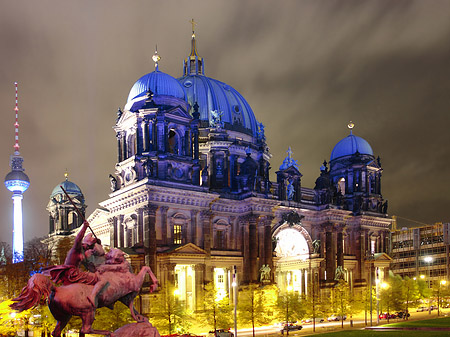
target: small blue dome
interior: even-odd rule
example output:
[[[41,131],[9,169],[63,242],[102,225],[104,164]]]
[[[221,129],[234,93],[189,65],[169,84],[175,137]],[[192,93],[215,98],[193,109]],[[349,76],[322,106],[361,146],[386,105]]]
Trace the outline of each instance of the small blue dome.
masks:
[[[181,99],[185,100],[185,92],[183,88],[177,80],[173,77],[165,73],[155,70],[155,71],[145,75],[138,79],[131,89],[128,97],[127,102],[128,102],[138,97],[143,96],[150,90],[155,94],[162,95],[172,96]]]
[[[212,120],[211,111],[222,112],[222,121],[228,129],[227,124],[237,130],[243,130],[247,129],[249,133],[256,137],[257,133],[257,122],[251,107],[240,93],[232,87],[222,82],[200,74],[194,74],[192,75],[186,75],[178,79],[184,88],[186,92],[188,102],[192,107],[196,102],[199,106],[200,120],[207,121]]]
[[[373,155],[373,151],[370,145],[367,141],[360,137],[351,134],[346,137],[337,143],[333,150],[331,154],[330,161],[339,158],[352,155],[358,152],[361,154],[369,155]]]
[[[63,187],[66,192],[70,195],[82,196],[84,199],[83,193],[82,193],[80,188],[74,183],[66,179],[66,180],[56,186],[53,190],[51,194],[51,197],[53,197],[60,194],[64,194],[63,189],[62,191],[61,186]]]

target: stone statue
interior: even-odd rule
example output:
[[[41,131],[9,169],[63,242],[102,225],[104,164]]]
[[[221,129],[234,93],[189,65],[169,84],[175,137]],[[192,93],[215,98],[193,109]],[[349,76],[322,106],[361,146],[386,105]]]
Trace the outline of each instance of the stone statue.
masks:
[[[259,271],[260,271],[260,281],[263,282],[270,282],[271,276],[270,278],[270,273],[271,269],[268,264],[263,264],[265,265],[262,265]]]
[[[342,266],[337,266],[335,273],[335,279],[336,281],[343,280],[345,278],[345,274],[344,269]]]
[[[265,136],[265,125],[264,127],[263,123],[257,122],[257,128],[258,126],[257,134],[257,138],[258,140],[265,141],[266,137]]]
[[[114,192],[117,190],[117,180],[114,176],[110,174],[109,176],[110,182],[110,189],[113,193]]]
[[[287,192],[287,200],[293,200],[294,194],[295,190],[294,192],[293,180],[292,179],[288,181]]]
[[[129,307],[132,317],[139,323],[139,329],[146,328],[149,332],[138,336],[147,336],[158,337],[159,333],[151,325],[144,316],[139,315],[133,304],[134,299],[139,292],[144,281],[145,275],[149,274],[152,283],[150,287],[151,292],[156,291],[158,281],[149,266],[144,266],[137,275],[131,272],[131,268],[120,249],[112,249],[106,256],[100,242],[93,234],[84,235],[89,225],[86,220],[75,240],[74,244],[67,256],[64,265],[49,267],[42,273],[34,274],[29,280],[27,285],[22,290],[19,296],[13,299],[12,309],[22,311],[35,307],[40,302],[41,298],[47,300],[49,308],[57,321],[56,327],[52,333],[53,337],[60,337],[62,331],[73,315],[81,317],[82,323],[81,332],[87,334],[98,334],[119,337],[126,336],[122,334],[114,333],[106,330],[98,330],[91,328],[95,318],[96,308],[105,307],[113,308],[115,302],[119,301]],[[80,264],[84,264],[88,271],[83,271],[79,268]],[[138,329],[137,325],[128,329]],[[51,280],[46,275],[50,276]]]
[[[321,240],[317,239],[312,242],[313,249],[313,253],[316,254],[320,253]]]
[[[223,129],[224,124],[222,120],[222,118],[223,112],[215,110],[212,110],[211,113],[210,127],[216,128],[220,130],[222,127]]]

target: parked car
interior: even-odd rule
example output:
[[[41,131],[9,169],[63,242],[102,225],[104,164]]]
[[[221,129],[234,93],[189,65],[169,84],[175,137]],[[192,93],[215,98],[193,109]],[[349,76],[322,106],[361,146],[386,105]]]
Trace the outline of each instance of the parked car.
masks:
[[[436,310],[439,308],[437,306],[433,305],[429,308],[432,310]]]
[[[328,321],[337,321],[346,320],[347,316],[345,314],[343,317],[339,315],[333,315],[327,318]]]
[[[408,312],[401,311],[396,313],[398,318],[403,318],[410,317],[410,313]]]
[[[422,307],[418,307],[416,310],[416,312],[421,312],[428,311],[428,308],[424,306],[420,306]]]
[[[383,313],[379,315],[379,318],[382,319],[393,319],[397,318],[397,314],[391,313]]]
[[[308,319],[303,319],[301,322],[305,324],[309,324],[313,323],[313,318],[306,318]],[[325,322],[325,319],[322,317],[315,317],[315,323],[321,323]]]
[[[282,330],[281,331],[282,334],[284,334],[284,332],[290,331],[294,331],[298,330],[298,331],[302,330],[303,327],[301,325],[293,324],[285,324]]]
[[[214,331],[209,331],[208,337],[234,337],[234,334],[228,329],[217,329]]]

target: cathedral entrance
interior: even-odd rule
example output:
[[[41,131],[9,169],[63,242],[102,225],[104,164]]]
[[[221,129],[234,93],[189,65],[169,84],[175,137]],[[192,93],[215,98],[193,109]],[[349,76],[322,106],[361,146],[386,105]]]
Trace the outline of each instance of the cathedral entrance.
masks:
[[[311,238],[305,228],[298,224],[292,225],[285,223],[277,228],[273,234],[276,243],[274,263],[276,268],[275,275],[275,279],[280,291],[291,291],[299,293],[301,295],[308,295],[312,290],[311,283],[313,279],[311,276],[318,267],[318,263],[317,259],[313,259],[313,254]]]

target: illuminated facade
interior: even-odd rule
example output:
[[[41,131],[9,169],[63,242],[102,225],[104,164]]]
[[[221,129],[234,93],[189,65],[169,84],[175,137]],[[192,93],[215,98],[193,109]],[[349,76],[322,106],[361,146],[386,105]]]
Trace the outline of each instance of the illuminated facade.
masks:
[[[10,162],[11,171],[6,175],[4,183],[7,189],[13,193],[12,200],[13,198],[13,263],[15,263],[23,261],[23,228],[22,205],[23,194],[28,188],[30,184],[30,181],[28,177],[25,173],[22,165],[23,161],[23,157],[20,156],[19,147],[19,133],[18,114],[19,110],[18,105],[18,98],[17,81],[15,84],[16,91],[15,120],[15,137],[14,154],[11,155]]]
[[[124,108],[119,110],[114,128],[117,142],[117,162],[114,173],[110,175],[111,194],[89,218],[91,226],[104,244],[121,248],[129,254],[136,269],[141,264],[149,265],[163,285],[172,284],[180,300],[193,310],[202,304],[204,284],[213,281],[220,296],[231,296],[233,270],[236,265],[239,284],[260,283],[276,283],[283,292],[290,286],[299,293],[310,294],[313,282],[317,289],[327,289],[343,278],[356,288],[366,286],[371,265],[386,268],[386,260],[376,258],[387,251],[391,220],[387,215],[387,202],[381,194],[381,163],[365,140],[350,133],[333,148],[329,163],[323,163],[315,188],[302,187],[302,175],[290,149],[276,172],[276,181],[269,180],[270,156],[263,125],[257,121],[251,107],[238,91],[226,84],[205,75],[204,60],[198,55],[195,37],[193,33],[190,53],[184,62],[183,75],[177,79],[159,70],[159,56],[155,53],[156,70],[142,77],[133,85]]]

